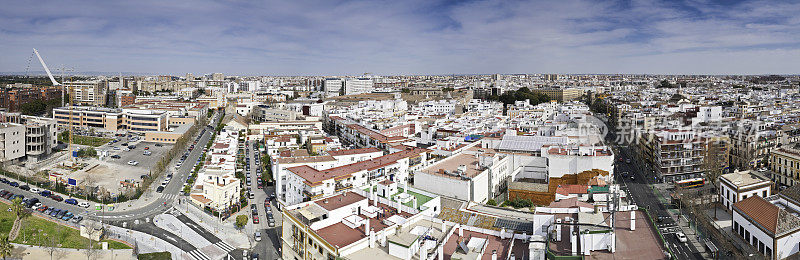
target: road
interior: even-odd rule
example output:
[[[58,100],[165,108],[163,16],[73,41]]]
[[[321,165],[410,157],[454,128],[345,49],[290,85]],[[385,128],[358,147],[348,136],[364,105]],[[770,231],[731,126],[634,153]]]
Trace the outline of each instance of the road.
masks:
[[[680,231],[675,219],[671,218],[668,212],[670,205],[663,205],[650,186],[651,181],[653,177],[645,174],[643,166],[632,153],[629,148],[623,147],[619,147],[619,152],[616,157],[623,159],[616,162],[615,176],[617,177],[617,182],[621,184],[623,188],[627,193],[631,202],[642,208],[647,208],[653,218],[657,218],[660,216],[668,217],[663,221],[657,224],[658,228],[660,229],[669,247],[678,259],[703,259],[701,255],[690,248],[687,243],[678,241],[675,233]],[[633,179],[624,176],[624,171],[634,175]],[[626,163],[628,159],[632,163]]]
[[[256,205],[259,219],[259,224],[253,224],[251,220],[245,229],[252,240],[254,232],[261,232],[262,238],[261,242],[256,242],[250,252],[259,254],[259,259],[279,259],[278,249],[280,246],[279,232],[281,220],[280,219],[280,214],[274,214],[279,211],[270,202],[271,211],[275,219],[275,227],[270,227],[267,220],[267,213],[264,207],[264,203],[268,196],[274,192],[275,186],[267,186],[265,182],[262,189],[258,189],[258,183],[257,181],[260,176],[256,170],[262,168],[255,162],[260,161],[260,154],[257,149],[253,149],[257,141],[246,141],[246,158],[249,158],[250,170],[245,172],[246,176],[250,177],[252,181],[248,187],[254,192],[254,199],[249,200],[251,205]],[[250,218],[252,219],[252,212]]]

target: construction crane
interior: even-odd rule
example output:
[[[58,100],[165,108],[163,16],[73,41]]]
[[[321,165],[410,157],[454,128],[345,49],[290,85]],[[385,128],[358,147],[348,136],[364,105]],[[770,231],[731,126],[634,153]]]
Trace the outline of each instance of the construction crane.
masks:
[[[68,86],[63,85],[57,82],[49,69],[43,60],[41,56],[34,47],[33,50],[44,69],[48,76],[54,86],[60,86],[64,87],[63,91],[66,91],[67,95],[67,101],[66,105],[69,111],[68,128],[69,133],[68,142],[68,155],[72,158],[73,166],[77,163],[77,158],[74,154],[73,147],[73,126],[72,119],[73,115],[72,104],[72,83]],[[62,72],[64,71],[62,68]],[[62,81],[63,83],[63,76]]]

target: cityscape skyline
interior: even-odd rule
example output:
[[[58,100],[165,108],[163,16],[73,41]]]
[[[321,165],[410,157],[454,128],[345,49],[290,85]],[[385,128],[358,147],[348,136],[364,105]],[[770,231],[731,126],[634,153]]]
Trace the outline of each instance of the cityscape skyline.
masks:
[[[400,2],[350,1],[332,3],[324,2],[296,3],[271,2],[261,3],[172,2],[168,3],[82,3],[59,2],[30,5],[9,5],[0,12],[0,35],[4,38],[5,56],[0,62],[0,71],[15,72],[30,70],[38,66],[29,62],[32,47],[37,47],[53,68],[63,64],[78,71],[91,71],[172,74],[221,72],[227,75],[358,75],[368,72],[381,75],[513,74],[520,73],[619,74],[725,74],[797,74],[791,69],[800,55],[800,40],[792,36],[800,30],[800,18],[794,17],[800,5],[775,1],[609,1],[598,3],[585,1],[539,2],[454,1],[450,2],[404,1]]]

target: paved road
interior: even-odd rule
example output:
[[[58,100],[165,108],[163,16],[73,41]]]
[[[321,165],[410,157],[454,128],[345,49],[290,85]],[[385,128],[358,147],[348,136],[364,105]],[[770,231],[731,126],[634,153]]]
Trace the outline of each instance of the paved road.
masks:
[[[617,161],[615,171],[618,181],[628,193],[630,198],[631,202],[641,207],[647,208],[654,219],[660,216],[670,216],[667,212],[670,206],[662,204],[648,182],[654,177],[645,175],[641,163],[637,161],[628,148],[620,147],[620,152],[617,158],[622,158],[623,162]],[[691,249],[687,244],[679,241],[674,233],[680,231],[676,221],[672,218],[668,218],[661,223],[657,223],[658,227],[662,232],[669,248],[671,249],[678,259],[703,259],[700,254]],[[627,172],[634,175],[633,179],[624,177],[622,172]],[[632,163],[625,163],[629,158]]]
[[[250,177],[252,181],[249,187],[255,193],[254,198],[248,203],[256,205],[259,219],[259,224],[253,224],[252,220],[244,230],[248,230],[248,234],[251,239],[256,231],[262,232],[262,240],[256,243],[250,252],[259,254],[259,259],[279,259],[277,251],[280,246],[278,234],[281,222],[279,213],[272,203],[270,205],[275,221],[275,227],[269,227],[267,219],[267,213],[264,207],[264,202],[268,197],[268,195],[274,193],[275,186],[266,186],[265,182],[262,189],[258,189],[258,185],[257,181],[260,176],[257,171],[261,166],[255,163],[261,159],[258,150],[253,148],[257,141],[246,141],[246,157],[250,159],[250,171],[245,171],[246,175]],[[239,256],[234,257],[241,257],[241,252],[237,252]]]

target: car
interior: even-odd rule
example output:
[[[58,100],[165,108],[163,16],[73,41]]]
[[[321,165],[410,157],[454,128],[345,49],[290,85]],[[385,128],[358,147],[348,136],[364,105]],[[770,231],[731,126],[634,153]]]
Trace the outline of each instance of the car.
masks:
[[[629,164],[631,164],[631,159],[627,158],[629,159],[626,159],[626,163]]]
[[[677,232],[676,234],[675,232],[677,240],[683,243],[686,243],[688,240],[686,236],[683,232]]]
[[[6,178],[0,178],[0,182],[8,184],[6,183],[9,183],[9,180]]]
[[[75,199],[71,198],[67,199],[64,202],[71,205],[77,205],[78,203],[79,202]]]
[[[53,192],[51,192],[47,190],[41,190],[43,191],[39,192],[40,195],[44,197],[50,197],[52,193]]]
[[[10,200],[10,196],[11,198],[14,194],[10,192],[6,193],[8,194],[3,195],[3,198],[8,199]]]
[[[149,150],[149,147],[145,147],[144,150]]]
[[[157,147],[162,147],[163,145],[162,144],[158,144],[158,143],[154,145]]]
[[[26,184],[19,187],[19,188],[23,190],[29,191],[30,190],[30,186]]]
[[[657,222],[660,223],[664,222],[664,221],[669,218],[665,216],[658,216],[657,218]]]
[[[157,191],[155,192],[162,193],[165,187],[166,186],[161,185],[163,186],[158,186],[156,190]]]
[[[52,194],[50,198],[59,202],[63,201],[63,199],[60,195]]]
[[[37,210],[44,205],[40,202],[38,202],[34,204],[31,208],[33,210]]]
[[[113,147],[113,150],[118,150],[116,151],[120,150],[120,147],[115,147],[117,146]]]
[[[63,217],[67,212],[68,214],[68,211],[67,210],[63,210],[61,211],[57,214],[54,216],[59,219]]]
[[[55,209],[56,208],[47,208],[43,213],[46,215],[50,215]]]
[[[52,217],[54,217],[62,211],[59,209],[53,209],[50,213],[49,215]]]
[[[253,253],[251,256],[251,260],[258,260],[259,258],[259,254],[257,253]]]
[[[37,187],[34,187],[29,190],[31,191],[29,192],[38,193],[42,190]]]
[[[74,223],[78,223],[82,221],[83,217],[81,216],[77,216],[73,218],[72,221]]]
[[[79,202],[78,205],[80,207],[87,208],[91,205],[87,202]]]
[[[260,222],[259,217],[257,216],[253,216],[252,219],[253,224],[259,224]]]
[[[9,183],[10,186],[15,187],[19,187],[19,183],[17,182],[12,181],[12,182]]]
[[[113,155],[109,157],[111,157],[111,158],[115,159],[119,159],[122,157],[119,155]]]
[[[43,206],[37,207],[39,208],[35,209],[41,213],[44,213],[49,207],[45,205],[41,205]]]
[[[275,227],[275,223],[274,219],[268,219],[268,226],[271,227]]]
[[[68,221],[74,216],[73,213],[69,212],[68,212],[62,217],[61,218],[62,220],[67,221]]]
[[[175,165],[175,168],[178,169],[180,168],[182,164],[180,163],[179,163]]]
[[[139,162],[134,160],[132,160],[127,163],[130,165],[135,166],[139,164]]]
[[[25,206],[29,208],[33,207],[35,204],[39,203],[39,200],[36,198],[31,198],[26,201]]]
[[[254,237],[256,242],[257,241],[261,241],[261,232],[255,232]]]

